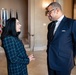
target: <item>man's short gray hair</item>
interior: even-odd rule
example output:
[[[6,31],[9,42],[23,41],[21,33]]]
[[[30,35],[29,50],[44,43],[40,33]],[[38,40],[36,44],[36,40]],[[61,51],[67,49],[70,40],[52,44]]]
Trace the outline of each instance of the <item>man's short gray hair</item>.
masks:
[[[50,6],[52,6],[54,8],[59,8],[61,11],[62,9],[61,5],[57,2],[53,2],[49,4],[46,9]]]

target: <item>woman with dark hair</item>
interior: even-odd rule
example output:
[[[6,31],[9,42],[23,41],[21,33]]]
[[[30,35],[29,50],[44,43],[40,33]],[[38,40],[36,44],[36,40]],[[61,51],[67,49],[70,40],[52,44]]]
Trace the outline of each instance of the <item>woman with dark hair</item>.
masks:
[[[21,26],[18,19],[14,18],[11,18],[7,20],[6,23],[5,27],[3,29],[2,36],[1,34],[2,41],[2,45],[5,51],[6,56],[7,60],[7,63],[8,75],[28,75],[27,69],[27,65],[28,65],[30,61],[35,59],[32,54],[29,56],[27,56],[24,46],[22,42],[18,37],[19,34],[21,30],[21,28],[20,30]]]

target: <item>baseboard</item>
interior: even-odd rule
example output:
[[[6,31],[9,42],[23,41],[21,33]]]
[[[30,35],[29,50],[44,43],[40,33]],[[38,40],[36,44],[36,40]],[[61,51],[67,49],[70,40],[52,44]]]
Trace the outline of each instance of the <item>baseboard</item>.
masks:
[[[39,47],[34,47],[34,51],[41,51],[46,50],[46,46],[43,46]]]
[[[34,50],[33,51],[41,51],[46,50],[46,46],[42,46],[40,47],[34,47]],[[26,51],[31,51],[33,50],[32,49],[25,46]]]

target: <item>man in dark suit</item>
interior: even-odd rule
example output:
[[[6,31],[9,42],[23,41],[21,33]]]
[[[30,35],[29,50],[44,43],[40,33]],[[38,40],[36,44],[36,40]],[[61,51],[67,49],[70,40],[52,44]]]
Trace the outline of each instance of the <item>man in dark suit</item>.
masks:
[[[61,6],[60,4],[56,2],[53,2],[49,4],[46,9],[47,11],[47,15],[50,21],[51,21],[53,22],[49,23],[48,27],[48,31],[47,40],[48,38],[47,47],[47,59],[48,71],[48,75],[70,75],[71,73],[71,71],[74,66],[75,49],[76,45],[76,21],[72,19],[68,18],[63,15]],[[55,24],[55,28],[54,26]]]

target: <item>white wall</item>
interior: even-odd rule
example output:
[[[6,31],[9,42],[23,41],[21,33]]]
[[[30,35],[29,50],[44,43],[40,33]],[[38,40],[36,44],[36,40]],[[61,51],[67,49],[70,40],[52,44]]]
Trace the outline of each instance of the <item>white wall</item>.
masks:
[[[43,2],[45,1],[51,1],[49,0],[28,0],[28,11],[31,11],[27,13],[30,13],[28,14],[29,18],[28,16],[28,21],[29,25],[28,23],[29,27],[29,31],[30,35],[35,35],[33,36],[28,37],[30,38],[30,46],[33,51],[33,49],[36,50],[42,50],[46,49],[47,41],[47,26],[50,21],[48,19],[46,15],[45,17],[45,10],[42,6]],[[50,3],[51,2],[49,2],[49,3]],[[30,5],[29,6],[29,4],[30,4]]]

